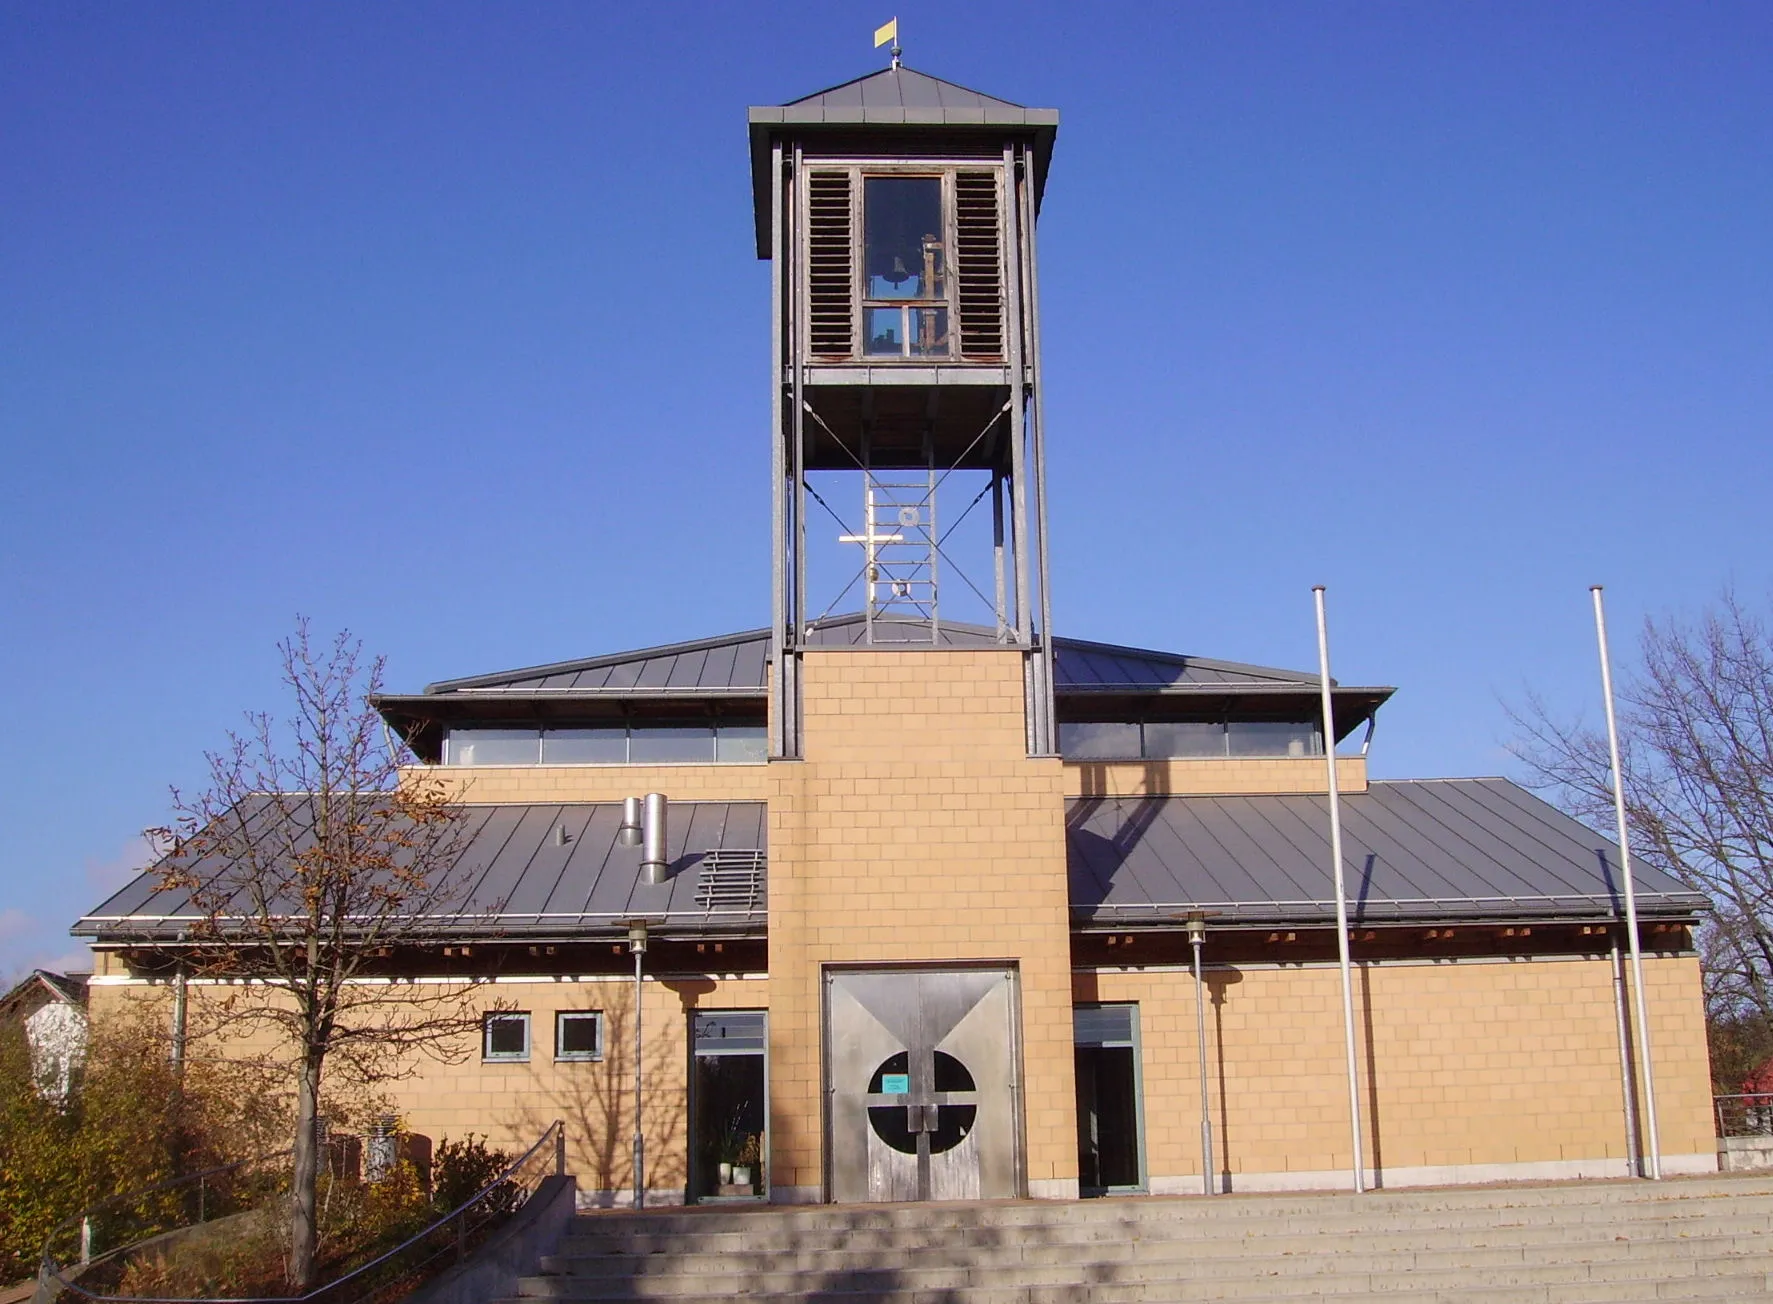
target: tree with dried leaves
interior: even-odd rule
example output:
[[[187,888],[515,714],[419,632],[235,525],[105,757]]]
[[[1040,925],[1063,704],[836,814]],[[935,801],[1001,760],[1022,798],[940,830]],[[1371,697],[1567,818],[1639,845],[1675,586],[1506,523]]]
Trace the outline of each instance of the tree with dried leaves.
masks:
[[[461,858],[468,839],[464,813],[440,779],[402,768],[411,758],[368,702],[381,685],[382,659],[363,664],[361,644],[345,633],[318,647],[300,620],[293,635],[279,645],[283,683],[293,696],[294,712],[285,722],[255,713],[221,752],[208,754],[209,788],[193,800],[174,792],[175,827],[153,831],[171,850],[155,868],[164,887],[187,892],[198,920],[183,958],[188,973],[234,980],[197,989],[211,998],[191,1006],[211,1020],[207,1033],[235,1040],[269,1030],[294,1068],[296,1112],[289,1264],[290,1286],[305,1292],[317,1279],[318,1120],[323,1080],[334,1071],[356,1084],[372,1084],[410,1073],[421,1055],[457,1061],[470,1054],[480,1017],[472,981],[415,984],[388,980],[400,958],[474,925]]]
[[[1713,1052],[1713,1075],[1720,1091],[1736,1092],[1746,1071],[1773,1051],[1773,633],[1766,619],[1727,592],[1695,622],[1647,620],[1639,638],[1638,660],[1616,683],[1623,788],[1634,855],[1708,896],[1715,908],[1700,930],[1699,942]],[[1553,800],[1578,817],[1605,828],[1613,818],[1613,794],[1605,731],[1556,722],[1542,701],[1530,697],[1525,708],[1511,713],[1521,735],[1514,749]]]
[[[85,1062],[67,1081],[47,1090],[21,1023],[0,1024],[0,1283],[11,1283],[36,1271],[49,1236],[57,1225],[104,1200],[200,1169],[240,1160],[278,1148],[287,1134],[286,1097],[255,1065],[206,1060],[180,1067],[172,1062],[166,1021],[127,1006],[95,1016]]]

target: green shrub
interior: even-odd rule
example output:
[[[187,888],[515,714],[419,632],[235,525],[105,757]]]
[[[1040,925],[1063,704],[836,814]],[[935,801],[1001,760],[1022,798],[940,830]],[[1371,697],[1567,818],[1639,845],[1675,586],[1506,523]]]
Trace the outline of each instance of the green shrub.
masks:
[[[503,1151],[489,1148],[484,1136],[471,1133],[459,1141],[443,1140],[435,1147],[432,1170],[433,1187],[432,1204],[440,1216],[459,1207],[495,1181],[512,1164],[512,1156]],[[515,1207],[517,1191],[514,1187],[511,1192],[496,1192],[489,1199],[490,1205]]]

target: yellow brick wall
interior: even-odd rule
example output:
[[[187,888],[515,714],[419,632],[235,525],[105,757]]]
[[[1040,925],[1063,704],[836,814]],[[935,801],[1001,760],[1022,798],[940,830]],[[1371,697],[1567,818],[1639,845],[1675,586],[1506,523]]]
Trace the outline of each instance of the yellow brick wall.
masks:
[[[1389,1170],[1623,1160],[1625,1153],[1610,964],[1588,959],[1356,966],[1357,1055],[1367,1164]],[[503,1148],[527,1144],[555,1117],[567,1121],[570,1162],[584,1190],[625,1190],[632,1181],[632,983],[612,979],[499,982],[475,991],[480,1009],[499,1002],[532,1015],[532,1056],[528,1063],[482,1063],[476,1038],[463,1039],[466,1058],[452,1064],[417,1059],[411,1077],[382,1086],[412,1129],[435,1140],[480,1132]],[[1233,1181],[1261,1175],[1345,1173],[1349,1160],[1338,975],[1335,967],[1257,968],[1208,968],[1208,1064],[1217,1164]],[[645,1113],[649,1190],[674,1192],[684,1185],[688,1160],[688,1026],[693,1010],[771,1008],[774,1182],[816,1187],[819,1135],[817,963],[808,957],[791,966],[804,999],[783,1001],[787,978],[670,977],[645,983]],[[1198,1074],[1192,977],[1185,971],[1081,971],[1070,978],[1076,1001],[1136,1001],[1140,1007],[1146,1153],[1154,1182],[1199,1176]],[[1646,958],[1663,1154],[1707,1155],[1715,1149],[1697,963],[1691,956]],[[1075,1158],[1069,997],[1059,1013],[1062,1036],[1028,1037],[1029,1128],[1046,1111],[1040,1172],[1076,1173],[1053,1152]],[[959,929],[917,951],[857,941],[826,925],[836,960],[1004,958],[1004,950],[970,945]],[[596,1064],[553,1061],[556,1010],[604,1010],[607,1056]],[[100,982],[90,992],[95,1020],[144,1002],[169,1017],[169,987]],[[240,989],[192,986],[192,1027],[203,1026],[203,1005]],[[271,1051],[272,1038],[235,1033],[226,1054]],[[1025,987],[1034,988],[1046,966],[1032,949],[1022,952]],[[217,1045],[198,1043],[192,1056],[217,1053]],[[799,1032],[783,1032],[799,1009]]]
[[[659,791],[674,800],[741,801],[766,800],[774,784],[771,766],[762,763],[661,766],[593,765],[561,766],[413,767],[413,772],[439,777],[458,785],[458,800],[472,804],[518,803],[611,802]]]
[[[374,1087],[397,1107],[406,1127],[435,1141],[478,1133],[500,1149],[525,1148],[557,1117],[566,1123],[569,1167],[584,1192],[631,1189],[634,1085],[632,978],[498,981],[474,989],[471,999],[475,1010],[503,1007],[531,1014],[531,1055],[528,1062],[483,1062],[478,1033],[464,1034],[454,1063],[412,1056],[405,1076]],[[693,976],[664,976],[645,981],[642,1012],[644,1117],[648,1190],[678,1191],[685,1185],[688,1161],[689,1018],[694,1011],[768,1008],[768,980]],[[600,1062],[554,1061],[555,1012],[600,1009],[605,1014],[605,1056]],[[171,989],[166,985],[106,984],[91,988],[91,1009],[96,1020],[146,1001],[170,1019]],[[224,1039],[194,1040],[191,1056],[287,1053],[272,1033],[244,1036],[236,1027]],[[204,1007],[242,989],[192,984],[190,1002],[193,1031],[206,1026]]]
[[[414,767],[414,771],[439,776],[458,784],[459,799],[471,803],[608,802],[657,790],[677,800],[741,801],[766,799],[781,786],[777,767],[762,764],[708,765],[668,766],[593,766]],[[1321,793],[1328,789],[1322,758],[1179,758],[1138,762],[1066,762],[1063,767],[1063,796],[1219,795],[1294,793]],[[1368,784],[1365,757],[1338,757],[1338,779],[1343,793],[1365,792]],[[897,652],[872,654],[919,658],[933,654]],[[852,658],[865,654],[842,652]]]
[[[1063,830],[1063,773],[1059,761],[1026,756],[1021,653],[1008,649],[907,651],[809,650],[804,669],[805,760],[772,767],[780,782],[769,809],[772,1100],[776,1182],[812,1191],[821,1187],[820,975],[824,964],[999,959],[1019,961],[1028,1177],[1037,1190],[1076,1180],[1067,882]]]
[[[1357,966],[1353,981],[1366,1164],[1388,1168],[1536,1164],[1624,1158],[1626,1150],[1611,969],[1607,959]],[[1218,1168],[1237,1175],[1347,1171],[1350,1155],[1339,973],[1333,965],[1304,968],[1209,968],[1207,1026],[1210,1099]],[[1200,1174],[1199,1083],[1193,979],[1186,971],[1100,971],[1074,975],[1078,1001],[1137,1001],[1140,1008],[1147,1160],[1153,1178]],[[1715,1149],[1697,960],[1691,957],[1645,958],[1663,1154],[1709,1154]]]

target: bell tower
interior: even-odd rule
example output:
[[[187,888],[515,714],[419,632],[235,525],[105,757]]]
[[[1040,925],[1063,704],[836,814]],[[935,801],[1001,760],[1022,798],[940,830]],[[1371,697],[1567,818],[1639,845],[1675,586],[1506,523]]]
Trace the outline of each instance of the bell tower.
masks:
[[[780,106],[749,109],[757,255],[772,262],[772,757],[801,756],[801,656],[820,636],[820,622],[848,601],[863,610],[855,641],[878,647],[975,645],[984,640],[1023,651],[1028,753],[1056,753],[1047,579],[1035,226],[1058,122],[1057,112],[1012,104],[900,66],[890,68]],[[809,593],[809,555],[822,555],[836,581]]]

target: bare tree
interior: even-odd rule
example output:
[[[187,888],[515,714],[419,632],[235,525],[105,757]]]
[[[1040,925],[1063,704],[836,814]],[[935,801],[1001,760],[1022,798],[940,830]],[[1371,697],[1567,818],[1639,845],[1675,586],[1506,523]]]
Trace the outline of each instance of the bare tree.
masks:
[[[165,886],[189,892],[199,923],[193,931],[192,971],[245,981],[222,988],[206,1006],[221,1032],[235,1037],[270,1029],[294,1063],[296,1103],[289,1275],[296,1290],[311,1289],[317,1277],[317,1124],[323,1079],[332,1068],[360,1085],[410,1073],[419,1055],[458,1060],[468,1055],[479,1019],[471,978],[445,985],[386,982],[386,960],[473,922],[465,913],[469,885],[458,865],[469,838],[464,813],[439,779],[402,769],[409,756],[367,701],[380,688],[383,661],[362,662],[361,644],[345,633],[316,648],[304,620],[293,635],[280,645],[283,683],[293,695],[294,712],[286,722],[255,713],[222,751],[208,754],[209,788],[191,801],[174,792],[175,827],[154,831],[173,848],[156,868]]]
[[[1727,592],[1695,622],[1647,620],[1640,637],[1638,662],[1622,676],[1617,687],[1623,784],[1634,853],[1709,898],[1715,907],[1699,936],[1716,1075],[1729,1071],[1715,1053],[1727,1044],[1773,1047],[1773,636],[1765,619]],[[1522,735],[1514,749],[1550,796],[1571,813],[1603,827],[1612,816],[1612,792],[1605,732],[1555,721],[1541,700],[1529,697],[1526,708],[1510,712]]]

